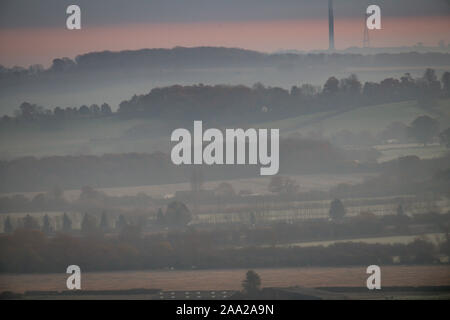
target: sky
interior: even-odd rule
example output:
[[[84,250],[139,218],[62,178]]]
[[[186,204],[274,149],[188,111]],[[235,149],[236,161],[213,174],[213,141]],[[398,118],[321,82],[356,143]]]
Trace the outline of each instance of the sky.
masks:
[[[40,64],[48,66],[53,58],[66,56],[72,58],[79,54],[95,51],[111,50],[115,51],[148,48],[169,48],[177,46],[218,46],[237,47],[268,52],[291,49],[304,51],[328,48],[328,0],[134,0],[39,0],[1,0],[0,5],[0,64],[6,66]],[[446,45],[450,43],[450,0],[334,0],[336,43],[337,50],[362,45],[365,9],[370,4],[380,5],[382,18],[382,30],[370,31],[371,47],[412,46],[420,42],[428,46],[436,46],[441,39]],[[77,4],[81,7],[82,30],[66,30],[66,7],[71,4]]]

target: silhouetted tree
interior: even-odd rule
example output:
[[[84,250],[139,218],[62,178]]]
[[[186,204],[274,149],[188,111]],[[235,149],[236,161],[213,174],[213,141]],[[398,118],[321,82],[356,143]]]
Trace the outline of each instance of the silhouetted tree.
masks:
[[[44,112],[44,108],[35,104],[31,104],[27,102],[25,102],[21,104],[19,108],[19,112],[18,116],[23,119],[26,120],[34,120],[39,118]]]
[[[170,225],[174,225],[183,226],[187,225],[191,220],[192,218],[191,214],[189,210],[185,204],[179,201],[172,201],[172,202],[168,204],[165,215],[165,222]]]
[[[246,274],[246,278],[242,281],[242,285],[243,291],[246,295],[253,296],[258,294],[260,290],[261,282],[260,276],[254,271],[253,270],[249,270]]]
[[[324,85],[323,90],[323,94],[326,95],[333,95],[339,92],[339,80],[335,77],[330,77],[326,82]]]
[[[26,216],[23,221],[24,223],[24,228],[30,230],[39,230],[39,226],[36,220],[37,219],[35,219],[29,215],[26,215]]]
[[[63,218],[63,231],[67,232],[72,230],[72,222],[71,220],[66,213],[64,213]]]
[[[100,115],[101,111],[100,107],[96,104],[92,104],[89,108],[91,115],[96,116]]]
[[[422,78],[418,80],[419,89],[419,93],[418,102],[422,107],[427,108],[435,106],[437,101],[437,98],[441,89],[441,85],[437,78],[437,76],[434,69],[428,68],[425,72]]]
[[[104,103],[103,103],[101,107],[101,114],[105,116],[107,116],[112,114],[112,110],[110,106],[108,105],[110,104]]]
[[[450,72],[445,72],[442,76],[442,80],[441,80],[443,87],[444,92],[447,96],[450,95]]]
[[[445,145],[448,148],[450,148],[450,127],[448,128],[442,132],[441,132],[439,136],[441,144]]]
[[[117,230],[121,230],[127,226],[128,226],[128,223],[125,218],[124,215],[121,214],[118,218],[117,222],[116,223],[116,228]]]
[[[403,207],[400,203],[397,208],[396,212],[398,216],[403,216],[404,214],[404,212]]]
[[[159,208],[157,212],[157,223],[159,224],[163,224],[165,223],[164,214],[161,208]]]
[[[49,234],[53,231],[53,228],[52,228],[49,216],[46,214],[43,219],[43,223],[42,230],[44,233]]]
[[[64,119],[66,115],[66,114],[65,110],[60,107],[55,107],[53,111],[53,113],[56,119],[61,120],[59,119]]]
[[[79,114],[85,116],[86,116],[90,114],[90,110],[88,106],[84,105],[82,105],[79,109]]]
[[[346,213],[345,208],[342,202],[338,199],[334,199],[331,203],[330,205],[329,214],[331,219],[336,220],[342,219],[345,215]]]
[[[438,82],[436,73],[434,69],[429,68],[424,72],[423,79],[423,80],[427,82],[428,83],[433,83]]]
[[[107,230],[109,228],[109,224],[108,217],[105,211],[103,211],[101,217],[100,228],[103,230]]]
[[[4,232],[7,233],[12,233],[13,231],[13,229],[11,221],[9,216],[8,215],[4,223]]]
[[[355,74],[351,74],[348,78],[341,79],[339,86],[339,90],[344,93],[351,96],[355,97],[359,95],[361,91],[362,85],[361,83]]]
[[[71,69],[76,67],[76,65],[74,61],[68,58],[64,57],[65,58],[60,58],[54,59],[51,68],[50,66],[50,71],[57,72],[63,72]]]
[[[251,212],[250,215],[250,223],[251,225],[255,225],[256,223],[256,218],[254,212]]]
[[[94,217],[93,217],[87,213],[85,213],[81,225],[81,230],[85,233],[94,233],[96,230],[96,223]]]
[[[439,126],[438,122],[434,119],[426,115],[417,117],[411,124],[410,129],[410,135],[420,142],[425,145],[430,142],[432,138],[436,136],[439,130]]]

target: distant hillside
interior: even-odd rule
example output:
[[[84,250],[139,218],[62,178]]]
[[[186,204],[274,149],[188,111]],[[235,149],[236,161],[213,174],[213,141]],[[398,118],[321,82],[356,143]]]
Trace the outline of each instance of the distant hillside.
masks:
[[[0,81],[23,79],[49,73],[55,73],[85,71],[91,73],[97,70],[126,70],[138,68],[146,68],[179,70],[192,68],[251,67],[272,67],[283,63],[287,67],[329,67],[338,66],[342,68],[349,67],[379,67],[402,66],[448,66],[450,62],[450,52],[430,52],[422,53],[412,52],[390,53],[379,53],[368,55],[346,52],[329,54],[325,52],[313,53],[276,53],[270,54],[244,49],[220,47],[176,47],[171,49],[152,49],[130,50],[114,52],[110,51],[94,52],[79,55],[73,60],[66,58],[55,58],[51,66],[47,69],[37,66],[33,66],[28,69],[20,67],[8,68],[0,66]]]
[[[335,134],[342,130],[349,130],[355,132],[368,131],[374,133],[379,132],[393,122],[400,122],[406,125],[410,124],[414,119],[421,115],[428,115],[437,119],[440,123],[442,130],[450,125],[450,99],[445,99],[440,101],[436,107],[427,110],[419,107],[416,101],[407,101],[367,106],[339,112],[331,111],[290,118],[282,120],[262,123],[257,126],[262,127],[277,127],[286,135],[298,133],[305,134],[315,131],[327,136]]]
[[[168,154],[156,152],[151,154],[147,153],[137,153],[107,154],[99,156],[82,155],[76,156],[54,156],[41,158],[31,157],[24,157],[9,161],[0,161],[0,192],[33,191],[49,190],[55,186],[60,186],[66,189],[78,189],[85,185],[97,187],[120,187],[190,182],[194,166],[186,165],[177,166],[173,164]],[[285,174],[320,173],[337,173],[358,171],[346,154],[326,141],[290,139],[280,141],[280,173]],[[213,166],[199,165],[205,180],[220,180],[259,176],[259,165],[219,165]]]
[[[124,97],[146,93],[153,88],[175,84],[186,85],[202,83],[211,85],[220,84],[241,84],[250,86],[257,82],[288,89],[293,85],[308,83],[315,85],[323,84],[330,75],[343,78],[355,72],[364,81],[379,81],[387,77],[399,77],[408,71],[414,77],[421,75],[427,67],[434,67],[439,75],[450,67],[450,53],[410,53],[363,55],[359,54],[327,54],[323,53],[311,54],[297,54],[287,53],[269,54],[236,48],[204,47],[187,48],[177,47],[172,49],[145,49],[133,51],[109,52],[96,52],[79,55],[75,59],[63,58],[56,58],[47,70],[41,66],[5,68],[0,65],[0,114],[12,114],[15,108],[25,101],[53,107],[70,107],[93,103],[100,104],[106,102],[115,110]]]
[[[76,57],[74,67],[79,70],[106,69],[104,68],[113,69],[140,68],[144,67],[155,68],[165,68],[174,69],[195,68],[236,67],[241,66],[250,67],[270,63],[270,55],[254,51],[236,48],[214,47],[196,47],[192,48],[178,47],[171,49],[145,49],[139,50],[114,52],[108,51],[87,53]]]

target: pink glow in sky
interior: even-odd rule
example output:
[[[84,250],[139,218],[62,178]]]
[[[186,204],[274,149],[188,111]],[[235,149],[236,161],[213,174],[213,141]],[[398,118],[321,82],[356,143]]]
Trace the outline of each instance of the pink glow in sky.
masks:
[[[319,19],[309,20],[297,20],[237,22],[142,24],[125,24],[108,27],[93,27],[85,26],[79,31],[69,31],[64,28],[16,29],[0,30],[0,63],[6,66],[19,65],[25,66],[38,63],[48,66],[53,58],[66,56],[72,58],[79,54],[95,51],[109,50],[114,51],[147,48],[169,48],[177,46],[214,46],[237,47],[268,52],[284,49],[308,50],[328,48],[328,21]],[[382,30],[370,31],[371,43],[372,47],[411,46],[421,42],[425,45],[436,46],[439,40],[450,41],[450,19],[446,17],[424,17],[410,18],[382,18]],[[335,22],[336,44],[337,49],[344,49],[351,46],[362,46],[364,19],[340,19]]]

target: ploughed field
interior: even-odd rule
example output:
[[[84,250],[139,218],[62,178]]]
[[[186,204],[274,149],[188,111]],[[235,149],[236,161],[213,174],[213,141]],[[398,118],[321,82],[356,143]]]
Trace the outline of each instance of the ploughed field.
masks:
[[[81,279],[82,290],[121,290],[137,288],[155,288],[165,290],[239,290],[247,269],[227,269],[225,270],[192,270],[188,271],[176,270],[113,272],[82,272]],[[262,287],[286,287],[293,286],[316,287],[365,287],[367,277],[366,266],[359,267],[335,267],[254,269],[262,278]],[[445,265],[435,266],[381,266],[381,279],[383,287],[398,286],[450,286],[450,265]],[[0,292],[9,291],[20,293],[33,290],[44,291],[61,291],[66,290],[66,280],[68,276],[63,269],[59,274],[0,274]]]

